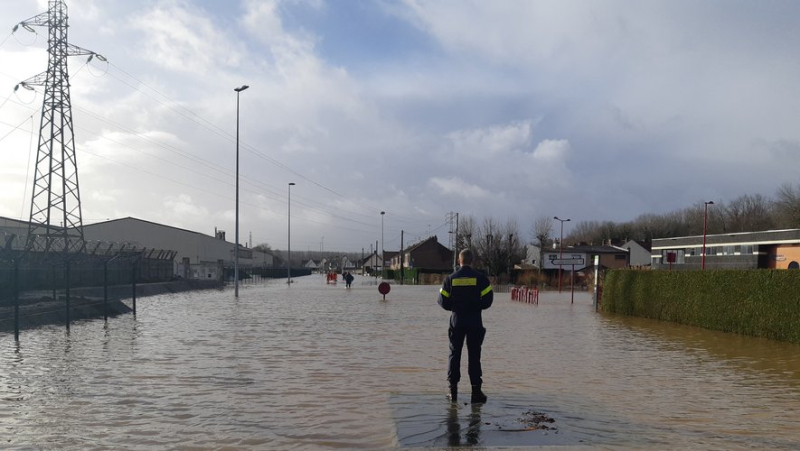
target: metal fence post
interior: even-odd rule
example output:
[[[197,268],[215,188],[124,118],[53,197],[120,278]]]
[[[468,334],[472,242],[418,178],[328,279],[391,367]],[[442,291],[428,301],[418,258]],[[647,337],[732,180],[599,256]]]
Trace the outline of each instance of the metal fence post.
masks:
[[[132,263],[132,302],[133,314],[136,315],[136,261],[135,259]]]
[[[14,333],[15,341],[18,342],[19,340],[19,283],[19,262],[15,258],[14,263]]]
[[[66,312],[66,328],[69,333],[70,327],[70,265],[69,261],[65,261],[65,280]]]
[[[53,263],[51,269],[51,277],[52,295],[53,301],[57,301],[56,276],[56,265],[57,264]]]
[[[104,259],[103,266],[103,287],[104,299],[103,304],[104,320],[107,324],[108,316],[108,261]]]

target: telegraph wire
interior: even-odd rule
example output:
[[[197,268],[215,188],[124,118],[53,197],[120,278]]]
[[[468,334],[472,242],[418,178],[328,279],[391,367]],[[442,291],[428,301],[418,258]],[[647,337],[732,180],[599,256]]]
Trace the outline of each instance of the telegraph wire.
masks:
[[[11,124],[4,122],[5,121],[0,122],[4,125],[10,126],[14,127],[9,132],[2,137],[0,137],[0,142],[1,142],[15,131],[22,127],[28,120],[29,118],[33,118],[31,117],[37,113],[35,111],[30,117],[26,117],[21,123],[16,126],[14,126]]]
[[[32,115],[30,116],[31,124],[31,130],[29,142],[29,149],[28,160],[26,168],[26,176],[25,183],[23,189],[23,199],[21,209],[21,213],[19,219],[23,221],[27,194],[27,188],[30,176],[31,158],[33,151],[33,139],[35,131],[35,123]]]
[[[90,111],[79,107],[75,108],[103,122],[116,127],[131,134],[135,137],[155,145],[218,172],[232,174],[232,172],[224,170],[219,166],[174,147],[154,140],[122,125]],[[202,176],[207,177],[230,186],[233,184],[229,181],[220,179],[172,161],[151,154],[133,146],[100,134],[79,126],[75,126],[79,130],[136,151],[155,159],[178,167]],[[300,199],[309,199],[304,196],[298,194],[297,204],[312,212],[317,212],[329,217],[369,227],[374,227],[375,223],[368,223],[340,215],[331,211],[316,208]],[[281,200],[286,196],[276,189],[243,177],[248,184],[256,188],[261,189],[274,196],[272,200]],[[172,180],[146,170],[141,170],[150,174],[164,179]],[[92,155],[114,161],[94,153],[81,149]],[[248,190],[251,194],[262,195],[262,192]],[[352,213],[367,217],[367,214],[353,212]],[[122,165],[133,169],[137,168],[117,162]],[[326,204],[312,200],[311,201],[325,206]],[[194,189],[200,189],[190,185],[185,185]],[[11,101],[21,106],[25,105]],[[87,67],[85,63],[81,68]]]
[[[99,120],[119,128],[130,133],[135,137],[151,143],[211,169],[215,171],[230,174],[230,170],[223,170],[220,166],[216,165],[196,156],[189,154],[172,146],[166,145],[146,137],[135,131],[95,113],[82,108],[77,107],[75,108]],[[266,157],[257,149],[251,146],[246,146],[251,148],[254,153],[261,158],[266,160],[296,174],[302,178],[335,194],[338,196],[343,197],[340,193],[331,190],[286,166],[276,160]],[[308,210],[318,212],[328,216],[346,221],[368,226],[373,227],[375,223],[368,223],[341,216],[330,211],[318,209],[313,207],[307,203],[298,201],[298,204],[304,205]],[[284,196],[276,189],[255,181],[250,181],[249,178],[243,177],[252,185],[280,198]],[[177,166],[189,171],[194,172],[202,176],[209,177],[230,185],[230,182],[220,180],[192,169],[180,164],[142,152],[151,157]],[[117,77],[116,78],[121,82],[138,91],[162,105],[186,117],[185,115],[143,92],[139,89],[125,82]],[[110,138],[92,132],[82,127],[77,127],[84,131],[133,149],[136,149],[129,145],[121,143]],[[73,78],[89,65],[90,58],[76,71]],[[371,217],[371,215],[352,211],[347,212],[366,217]],[[327,206],[327,204],[312,199],[309,200],[320,205]],[[402,221],[402,216],[398,215],[392,215],[397,220]],[[224,135],[230,138],[230,135],[221,131],[217,126],[216,128]],[[19,105],[25,106],[24,104],[17,102],[13,102]],[[350,200],[352,204],[358,204],[360,203]],[[298,196],[304,199],[309,199],[304,196]],[[203,125],[196,121],[191,119],[199,125]],[[419,222],[418,219],[413,222]],[[192,111],[182,107],[188,111]],[[203,126],[208,129],[210,127]],[[254,193],[259,195],[262,193]],[[90,75],[92,70],[89,70]],[[153,175],[159,175],[151,173]]]
[[[145,83],[113,63],[108,63],[113,67],[119,70],[131,78],[162,96],[171,103],[178,105],[183,109],[201,120],[208,125],[204,125],[193,118],[179,112],[174,108],[149,95],[140,89],[116,77],[113,73],[108,73],[115,79],[166,107],[204,127],[229,140],[235,140],[235,136],[224,130],[219,127],[188,108],[178,103]],[[317,182],[304,175],[285,164],[277,160],[266,155],[258,149],[240,139],[240,145],[254,154],[258,157],[279,167],[315,185],[340,197],[345,197],[344,195]],[[369,210],[380,211],[380,209],[353,201],[354,204],[360,205]]]
[[[11,97],[11,96],[15,94],[15,91],[12,91],[0,105],[0,110],[8,102]]]
[[[235,140],[234,136],[190,109],[173,100],[135,76],[110,61],[109,65],[156,93],[173,104],[178,106],[182,109],[191,114],[192,118],[145,92],[141,89],[123,80],[111,72],[107,73],[113,78],[140,93],[197,124],[229,140]],[[240,146],[251,152],[260,158],[276,166],[289,172],[314,185],[339,197],[347,197],[340,193],[308,177],[289,166],[275,159],[268,156],[257,148],[241,140],[240,141]],[[374,206],[355,201],[350,202],[376,214],[380,209]],[[417,220],[408,218],[401,215],[397,215],[397,219],[404,219],[410,222],[419,221]],[[202,124],[200,121],[208,125]]]
[[[2,47],[11,36],[14,32],[15,31],[11,31],[0,43],[0,48],[2,48]]]
[[[106,157],[84,149],[83,152],[98,158],[138,171],[143,172],[152,176],[180,185],[213,195],[228,200],[232,200],[231,198],[217,192],[194,186],[188,183],[178,181],[161,175],[154,172]],[[298,219],[303,221],[356,232],[365,233],[370,233],[372,232],[340,226],[300,217]],[[287,216],[287,213],[273,211],[261,205],[253,204],[241,200],[240,203],[260,210],[272,214],[276,214],[282,216]]]
[[[236,139],[233,135],[214,124],[188,108],[175,101],[115,64],[106,60],[107,69],[104,75],[108,75],[132,89],[144,95],[150,99],[214,133],[230,141]],[[317,182],[279,161],[266,155],[258,149],[246,143],[241,143],[243,147],[262,159],[301,178],[310,183],[339,197],[347,197],[342,194]],[[134,85],[127,82],[108,70],[109,66],[118,70],[130,78],[161,96],[173,105],[168,105]],[[350,199],[351,204],[373,211],[373,215],[381,209]],[[400,215],[394,215],[395,220],[410,222],[417,222],[420,220],[410,219]],[[92,56],[73,74],[73,78],[87,66]],[[171,106],[176,105],[190,114],[190,116]],[[39,33],[34,29],[25,28],[34,33],[38,40]],[[366,217],[371,216],[363,213],[350,212],[356,214],[362,214]],[[17,39],[18,44],[24,45]],[[36,41],[27,45],[33,45]],[[13,30],[10,35],[14,34]]]

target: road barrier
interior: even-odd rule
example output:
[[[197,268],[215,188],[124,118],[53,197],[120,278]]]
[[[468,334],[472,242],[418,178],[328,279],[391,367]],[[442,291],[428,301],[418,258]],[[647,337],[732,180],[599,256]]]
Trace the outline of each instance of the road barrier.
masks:
[[[515,286],[510,290],[511,296],[511,300],[514,301],[534,304],[538,306],[539,296],[539,292],[538,288],[534,287],[530,287],[524,286],[519,287]]]

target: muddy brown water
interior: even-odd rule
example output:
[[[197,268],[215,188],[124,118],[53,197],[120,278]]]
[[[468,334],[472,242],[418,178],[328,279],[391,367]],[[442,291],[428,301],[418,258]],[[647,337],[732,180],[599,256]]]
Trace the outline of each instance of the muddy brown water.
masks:
[[[391,449],[404,447],[491,446],[547,446],[649,449],[800,449],[800,346],[671,324],[595,313],[589,295],[581,292],[570,305],[569,293],[542,293],[539,306],[509,302],[508,293],[496,293],[495,305],[485,313],[484,389],[490,399],[484,406],[451,405],[444,399],[448,314],[435,304],[438,286],[394,286],[384,302],[372,279],[356,278],[352,289],[326,285],[322,275],[297,278],[291,287],[283,281],[243,287],[236,302],[232,290],[192,292],[138,299],[138,315],[74,323],[69,334],[59,325],[23,331],[18,345],[11,334],[0,334],[0,449]]]

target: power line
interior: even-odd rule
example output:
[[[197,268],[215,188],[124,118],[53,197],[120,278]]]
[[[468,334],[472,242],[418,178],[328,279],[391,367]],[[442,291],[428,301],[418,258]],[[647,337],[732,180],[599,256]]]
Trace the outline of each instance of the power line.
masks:
[[[19,124],[15,126],[12,124],[7,123],[3,121],[2,124],[5,125],[13,127],[8,133],[1,137],[0,138],[0,142],[1,142],[15,131],[19,129],[36,113],[34,112],[31,116],[27,117]],[[38,111],[39,109],[35,110]]]

